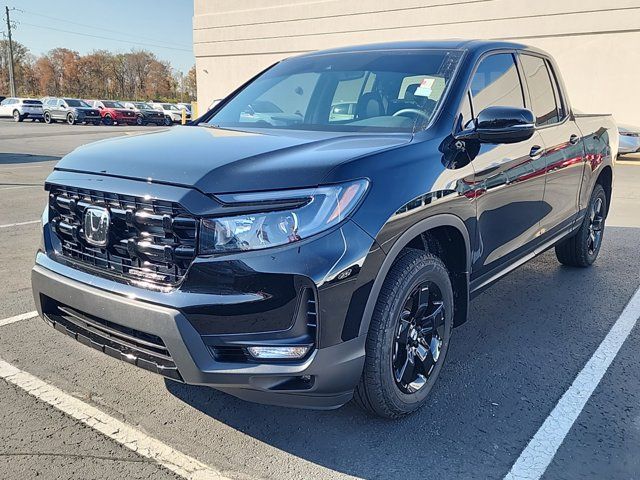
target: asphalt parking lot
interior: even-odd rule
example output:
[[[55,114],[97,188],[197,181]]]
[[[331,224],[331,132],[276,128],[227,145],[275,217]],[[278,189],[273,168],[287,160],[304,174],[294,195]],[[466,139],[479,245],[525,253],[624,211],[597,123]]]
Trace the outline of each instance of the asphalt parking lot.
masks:
[[[54,331],[35,316],[3,325],[2,320],[33,311],[29,274],[39,237],[38,220],[46,199],[41,185],[58,158],[79,145],[119,135],[138,135],[158,129],[149,127],[99,127],[10,123],[0,122],[0,309],[0,374],[3,361],[74,399],[211,468],[211,472],[231,478],[297,479],[318,478],[503,478],[604,339],[640,285],[640,159],[629,158],[617,165],[614,198],[599,259],[590,270],[561,267],[551,250],[513,272],[472,302],[469,322],[455,330],[447,363],[426,407],[414,416],[394,422],[371,418],[350,404],[336,411],[316,412],[250,404],[208,388],[180,385],[103,355]],[[181,478],[140,451],[119,444],[100,429],[67,415],[37,397],[46,387],[28,378],[36,394],[0,378],[0,477],[5,478]],[[549,479],[640,478],[640,327],[635,326],[558,449],[544,477]]]

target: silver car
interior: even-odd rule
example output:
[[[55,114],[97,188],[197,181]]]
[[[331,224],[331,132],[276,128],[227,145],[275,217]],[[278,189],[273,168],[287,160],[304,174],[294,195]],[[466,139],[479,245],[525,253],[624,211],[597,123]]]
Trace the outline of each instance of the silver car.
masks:
[[[0,102],[0,117],[9,117],[13,118],[15,122],[21,122],[27,118],[32,119],[32,121],[38,120],[43,121],[43,105],[40,100],[24,98],[9,97]]]
[[[623,154],[635,153],[640,152],[640,127],[632,126],[630,125],[618,124],[619,140],[619,148],[618,153],[622,155]]]

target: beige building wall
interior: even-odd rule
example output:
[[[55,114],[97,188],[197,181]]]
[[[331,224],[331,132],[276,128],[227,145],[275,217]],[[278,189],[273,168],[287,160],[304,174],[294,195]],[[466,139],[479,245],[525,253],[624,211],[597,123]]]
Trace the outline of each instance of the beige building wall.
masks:
[[[519,41],[539,47],[551,53],[559,64],[574,107],[587,112],[612,112],[619,122],[640,124],[640,0],[394,0],[363,0],[357,1],[331,0],[195,0],[194,35],[199,103],[206,106],[214,99],[223,97],[252,76],[280,59],[308,51],[355,44],[389,41],[456,38],[483,38]]]

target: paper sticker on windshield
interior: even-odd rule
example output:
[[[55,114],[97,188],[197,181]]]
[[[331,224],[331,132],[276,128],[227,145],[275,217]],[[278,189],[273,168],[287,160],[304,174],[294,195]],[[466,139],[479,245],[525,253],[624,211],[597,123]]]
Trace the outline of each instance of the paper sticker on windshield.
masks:
[[[416,96],[428,97],[432,93],[432,89],[435,79],[433,78],[424,78],[419,86],[416,90],[414,94]]]

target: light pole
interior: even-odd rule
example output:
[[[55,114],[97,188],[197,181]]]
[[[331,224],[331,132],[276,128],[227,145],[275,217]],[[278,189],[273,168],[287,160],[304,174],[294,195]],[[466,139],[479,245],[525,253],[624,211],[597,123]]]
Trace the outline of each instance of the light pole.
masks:
[[[10,11],[8,6],[5,7],[6,15],[6,19],[8,34],[8,40],[9,62],[9,72],[10,94],[12,97],[16,97],[16,91],[14,71],[13,51],[12,42],[11,28],[10,15]]]

